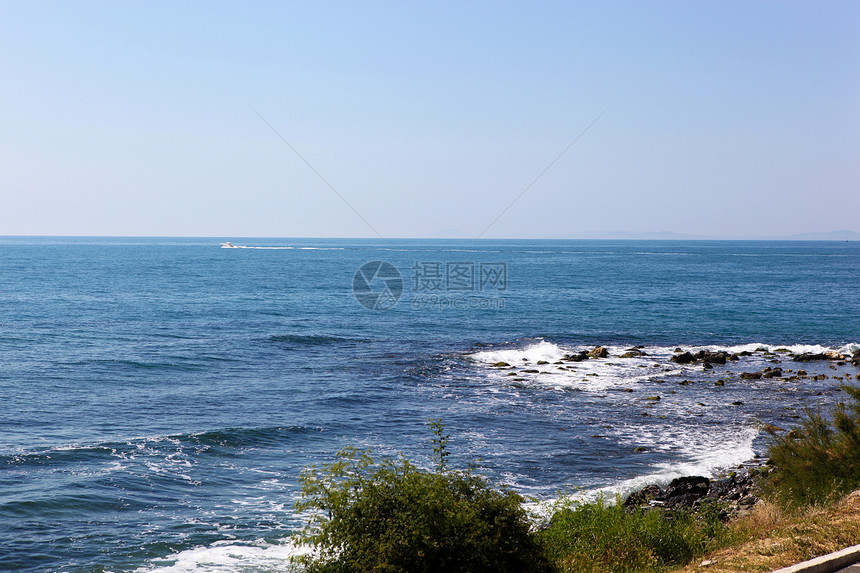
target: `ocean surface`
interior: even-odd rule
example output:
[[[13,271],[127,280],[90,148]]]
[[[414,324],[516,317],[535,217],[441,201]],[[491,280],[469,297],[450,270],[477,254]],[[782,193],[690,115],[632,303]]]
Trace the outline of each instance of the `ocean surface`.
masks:
[[[860,374],[851,364],[791,362],[785,352],[852,350],[860,341],[860,245],[856,242],[492,241],[0,237],[0,569],[19,571],[251,572],[279,570],[293,550],[288,537],[303,523],[293,510],[301,469],[329,461],[342,446],[370,447],[380,455],[404,454],[422,466],[431,466],[431,419],[441,419],[449,432],[452,465],[477,464],[482,474],[539,502],[569,492],[621,491],[690,474],[711,475],[756,460],[768,445],[762,424],[791,427],[806,408],[827,407],[840,399],[839,384]],[[675,348],[748,350],[753,354],[706,372],[700,364],[680,366],[669,360]],[[828,378],[740,380],[738,373],[775,365],[818,370]],[[565,355],[602,344],[611,357],[557,365]],[[632,346],[641,346],[646,356],[620,358]],[[225,239],[242,248],[220,248]]]

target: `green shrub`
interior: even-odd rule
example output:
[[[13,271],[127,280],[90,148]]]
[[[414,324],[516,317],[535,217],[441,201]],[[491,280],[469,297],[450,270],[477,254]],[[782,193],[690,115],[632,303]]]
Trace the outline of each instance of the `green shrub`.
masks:
[[[570,572],[623,572],[658,571],[671,566],[683,565],[728,541],[728,528],[718,519],[718,510],[715,506],[702,508],[696,513],[691,510],[672,510],[656,508],[631,510],[623,507],[619,501],[615,504],[607,504],[603,498],[591,503],[564,507],[555,512],[548,527],[538,534],[545,553],[558,571]]]
[[[849,405],[841,401],[832,412],[832,419],[828,419],[819,412],[808,411],[800,427],[780,435],[777,429],[768,429],[772,439],[769,451],[770,459],[774,467],[765,484],[765,494],[785,507],[793,508],[830,503],[860,486],[860,388],[842,384],[841,389],[853,400]]]
[[[370,452],[347,448],[340,452],[333,463],[306,470],[302,475],[302,498],[296,505],[298,511],[312,511],[311,523],[299,537],[305,543],[315,546],[318,555],[300,558],[310,572],[468,572],[543,571],[548,570],[535,539],[529,532],[529,523],[519,495],[509,490],[493,490],[483,478],[466,471],[449,471],[445,465],[447,436],[443,436],[441,425],[434,426],[437,436],[435,453],[438,469],[434,472],[420,470],[407,460],[373,459]]]

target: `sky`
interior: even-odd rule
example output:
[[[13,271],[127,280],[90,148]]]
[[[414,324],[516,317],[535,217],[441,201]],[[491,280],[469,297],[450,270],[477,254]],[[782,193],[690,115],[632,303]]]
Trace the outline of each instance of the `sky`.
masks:
[[[0,235],[276,237],[579,238],[665,232],[719,238],[754,238],[860,228],[860,1],[736,1],[474,2],[299,1],[267,2],[57,2],[0,0]]]

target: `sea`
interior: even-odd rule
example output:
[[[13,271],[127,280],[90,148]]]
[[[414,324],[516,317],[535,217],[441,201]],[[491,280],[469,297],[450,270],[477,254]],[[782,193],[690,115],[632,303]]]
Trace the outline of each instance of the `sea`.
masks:
[[[513,488],[538,509],[563,496],[615,495],[684,475],[712,476],[763,462],[768,447],[767,424],[790,429],[811,409],[827,410],[841,399],[840,385],[856,379],[860,370],[845,361],[794,362],[791,353],[852,352],[860,343],[860,242],[275,239],[271,238],[108,238],[0,237],[0,570],[31,572],[256,572],[284,570],[298,549],[290,538],[305,522],[295,509],[302,469],[327,463],[344,447],[370,448],[377,457],[406,457],[422,468],[433,468],[431,420],[444,423],[452,467],[472,466],[496,486]],[[743,352],[742,359],[706,370],[701,363],[681,365],[671,360],[677,349]],[[739,373],[778,366],[786,371],[780,378],[746,380]],[[601,346],[609,356],[570,363],[564,357]]]

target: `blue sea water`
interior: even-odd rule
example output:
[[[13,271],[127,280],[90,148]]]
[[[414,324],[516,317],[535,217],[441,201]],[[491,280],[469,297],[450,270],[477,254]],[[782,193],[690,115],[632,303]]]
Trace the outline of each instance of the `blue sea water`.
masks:
[[[838,384],[860,372],[849,364],[817,364],[828,379],[741,381],[736,374],[781,361],[783,368],[797,368],[776,349],[849,352],[860,342],[860,246],[857,242],[497,241],[234,239],[239,248],[220,248],[218,239],[4,237],[0,245],[0,570],[24,571],[277,571],[292,550],[286,540],[303,521],[293,510],[301,468],[329,461],[342,446],[370,447],[383,456],[403,453],[421,464],[430,464],[430,419],[442,419],[452,436],[450,446],[455,465],[478,461],[481,473],[538,500],[552,499],[559,490],[624,490],[686,474],[711,474],[747,462],[765,451],[762,423],[791,426],[805,407],[828,406],[839,398]],[[712,373],[668,361],[675,347],[761,351]],[[565,354],[599,345],[608,346],[612,358],[556,365]],[[643,345],[647,357],[619,358],[626,347]],[[372,261],[388,262],[402,278],[382,273]],[[370,299],[386,310],[364,308]],[[493,367],[502,360],[516,368]]]

